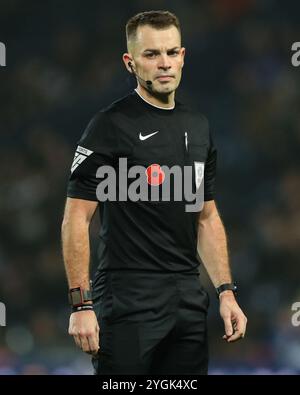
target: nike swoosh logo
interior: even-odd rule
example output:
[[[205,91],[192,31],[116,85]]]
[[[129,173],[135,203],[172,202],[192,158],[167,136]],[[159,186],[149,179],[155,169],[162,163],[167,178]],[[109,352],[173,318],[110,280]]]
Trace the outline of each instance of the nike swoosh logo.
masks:
[[[140,132],[139,136],[139,139],[142,140],[142,141],[147,139],[158,133],[160,131],[156,131],[156,132],[149,134],[145,136],[143,136]]]

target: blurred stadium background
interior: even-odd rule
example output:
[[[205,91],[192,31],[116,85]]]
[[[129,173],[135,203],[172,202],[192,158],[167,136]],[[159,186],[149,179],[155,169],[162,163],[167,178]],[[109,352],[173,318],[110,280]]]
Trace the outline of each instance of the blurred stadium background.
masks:
[[[0,0],[0,40],[7,46],[7,67],[0,67],[0,127],[1,133],[0,158],[0,301],[7,305],[7,327],[0,327],[0,374],[92,374],[89,357],[79,351],[67,333],[69,313],[66,294],[67,287],[61,254],[60,231],[67,181],[76,143],[91,116],[103,105],[127,93],[135,85],[120,61],[125,48],[124,26],[128,18],[139,11],[154,9],[168,9],[176,13],[181,20],[184,46],[188,49],[183,79],[178,95],[181,99],[195,103],[209,118],[219,151],[218,174],[218,204],[229,235],[233,273],[240,287],[239,300],[249,319],[247,336],[243,342],[229,345],[222,342],[223,325],[218,313],[218,304],[211,286],[204,273],[204,281],[211,294],[209,321],[210,350],[211,356],[210,373],[284,374],[300,372],[300,328],[291,325],[291,305],[300,299],[300,179],[299,175],[300,111],[300,69],[291,65],[291,44],[300,40],[300,2],[262,0],[161,1],[157,0],[65,1]],[[91,228],[92,246],[96,244],[97,222]]]

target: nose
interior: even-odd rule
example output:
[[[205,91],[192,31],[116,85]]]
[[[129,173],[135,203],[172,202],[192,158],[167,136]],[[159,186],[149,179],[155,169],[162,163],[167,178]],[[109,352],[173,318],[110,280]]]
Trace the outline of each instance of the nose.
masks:
[[[160,69],[167,70],[171,68],[171,66],[169,58],[167,54],[162,54],[160,57],[158,65],[159,70]]]

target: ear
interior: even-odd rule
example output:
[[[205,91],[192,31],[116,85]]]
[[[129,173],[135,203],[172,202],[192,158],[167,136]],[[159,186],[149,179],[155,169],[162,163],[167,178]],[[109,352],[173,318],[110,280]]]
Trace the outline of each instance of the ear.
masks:
[[[133,62],[132,57],[130,53],[124,53],[122,57],[123,61],[125,65],[125,66],[130,73],[132,73],[132,70],[130,66],[129,67],[129,63],[130,61],[133,66]]]
[[[181,49],[182,61],[182,69],[184,65],[184,62],[186,50],[183,46]]]

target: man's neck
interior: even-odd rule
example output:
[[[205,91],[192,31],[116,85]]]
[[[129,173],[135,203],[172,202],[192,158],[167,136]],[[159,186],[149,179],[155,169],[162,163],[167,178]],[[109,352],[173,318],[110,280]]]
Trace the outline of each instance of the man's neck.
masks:
[[[175,105],[175,92],[171,92],[171,93],[167,95],[154,95],[148,91],[143,87],[139,84],[138,85],[136,89],[137,93],[147,102],[155,106],[168,109],[173,109]]]

